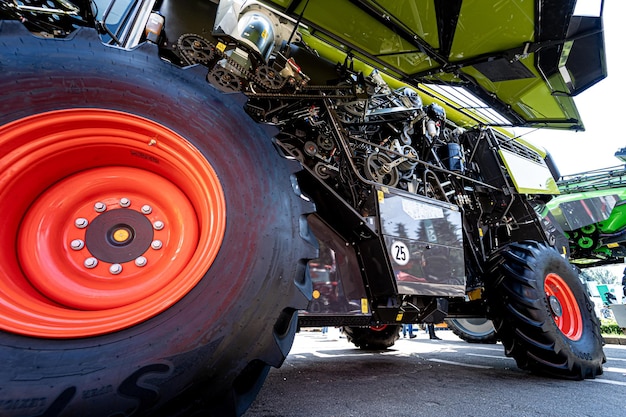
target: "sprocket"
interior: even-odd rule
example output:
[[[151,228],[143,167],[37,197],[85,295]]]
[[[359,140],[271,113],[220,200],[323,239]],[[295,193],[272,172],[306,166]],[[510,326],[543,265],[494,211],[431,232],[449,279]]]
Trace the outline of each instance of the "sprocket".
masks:
[[[210,41],[197,34],[182,34],[177,41],[177,46],[183,58],[190,64],[198,64],[207,65],[212,61],[215,56],[215,47]]]
[[[255,72],[256,73],[255,82],[267,90],[273,91],[277,91],[281,89],[286,83],[287,79],[281,76],[279,72],[274,69],[270,66],[266,65],[260,65]]]
[[[242,79],[236,75],[219,65],[216,65],[212,70],[208,72],[207,77],[207,81],[220,90],[226,93],[238,92],[242,90]]]

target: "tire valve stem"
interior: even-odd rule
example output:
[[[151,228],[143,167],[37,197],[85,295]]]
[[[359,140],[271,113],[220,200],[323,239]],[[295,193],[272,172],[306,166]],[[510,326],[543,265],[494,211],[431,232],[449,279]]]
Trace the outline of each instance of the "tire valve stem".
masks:
[[[151,244],[152,249],[157,250],[161,249],[163,245],[161,240],[154,240]]]
[[[80,229],[86,228],[87,227],[89,223],[87,219],[85,218],[77,218],[75,221],[75,226]]]
[[[153,223],[153,228],[156,230],[162,230],[164,227],[164,223],[162,221],[158,220]]]
[[[109,272],[114,275],[120,274],[122,271],[122,265],[115,263],[116,264],[112,264],[109,268]]]
[[[71,249],[78,251],[84,248],[85,244],[81,239],[74,239],[70,244]]]
[[[105,203],[101,202],[96,202],[94,205],[94,209],[96,212],[101,213],[105,211],[107,207]]]
[[[145,256],[140,256],[135,259],[135,265],[138,267],[142,267],[146,265],[147,263],[147,258],[143,257]]]
[[[84,264],[85,267],[89,269],[92,269],[96,267],[98,263],[98,261],[97,259],[93,257],[88,257],[90,258],[85,259]]]
[[[119,202],[120,206],[124,208],[129,207],[131,205],[131,201],[127,198],[121,198]]]

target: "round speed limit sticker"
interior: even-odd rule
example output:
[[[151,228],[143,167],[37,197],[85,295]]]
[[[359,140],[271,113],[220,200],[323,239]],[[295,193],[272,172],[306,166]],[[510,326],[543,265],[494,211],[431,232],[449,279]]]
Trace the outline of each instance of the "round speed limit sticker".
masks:
[[[394,262],[399,265],[402,266],[406,265],[410,260],[409,250],[406,244],[400,241],[394,241],[391,246],[391,257]]]

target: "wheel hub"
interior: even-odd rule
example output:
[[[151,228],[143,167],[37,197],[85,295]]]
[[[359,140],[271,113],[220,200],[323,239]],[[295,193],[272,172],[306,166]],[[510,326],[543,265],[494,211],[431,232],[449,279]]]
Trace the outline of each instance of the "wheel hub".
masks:
[[[131,229],[126,226],[121,226],[116,229],[111,233],[112,241],[113,245],[124,245],[128,243],[128,241],[132,239]]]
[[[552,314],[556,317],[561,317],[563,313],[561,305],[559,301],[556,296],[552,295],[549,298],[549,304],[552,311]]]
[[[583,318],[575,295],[566,281],[559,275],[555,273],[548,273],[545,278],[544,285],[544,290],[551,314],[555,324],[565,337],[575,341],[581,338],[583,331]]]
[[[131,261],[146,253],[154,239],[153,225],[145,215],[129,208],[119,208],[99,214],[86,229],[85,239],[86,243],[85,248],[98,260],[109,263],[123,263]]]
[[[217,175],[205,157],[187,140],[156,122],[126,113],[101,109],[72,109],[37,114],[0,127],[0,164],[3,168],[1,198],[12,203],[0,206],[0,217],[6,220],[0,231],[0,243],[5,250],[0,251],[0,329],[33,337],[77,338],[114,332],[142,322],[166,310],[186,295],[200,282],[216,257],[224,237],[226,212],[224,195]]]

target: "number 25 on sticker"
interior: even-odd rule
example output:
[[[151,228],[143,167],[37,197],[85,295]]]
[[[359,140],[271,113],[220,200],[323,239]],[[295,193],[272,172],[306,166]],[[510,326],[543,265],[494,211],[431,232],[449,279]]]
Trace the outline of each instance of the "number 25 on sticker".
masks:
[[[393,261],[398,265],[403,266],[407,264],[410,259],[410,255],[408,247],[403,242],[399,241],[394,241],[391,246],[391,256]]]

